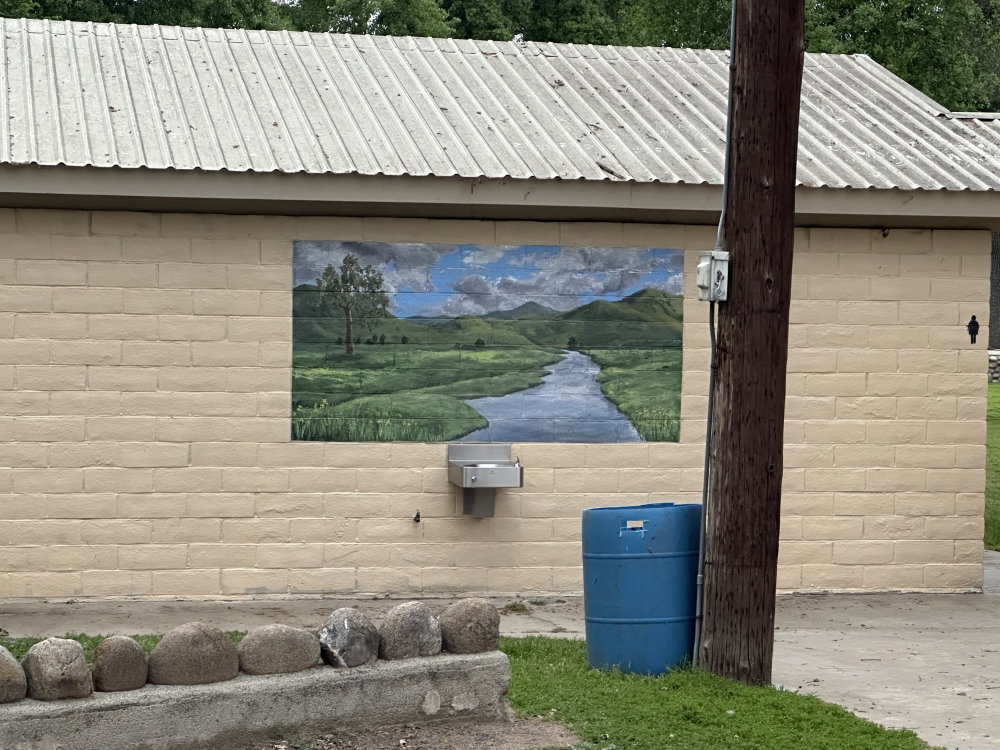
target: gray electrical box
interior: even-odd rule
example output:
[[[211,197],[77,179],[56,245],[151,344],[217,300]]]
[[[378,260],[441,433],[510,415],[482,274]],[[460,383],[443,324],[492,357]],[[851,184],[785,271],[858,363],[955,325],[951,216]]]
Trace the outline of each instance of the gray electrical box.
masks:
[[[705,301],[726,301],[728,297],[729,259],[729,252],[720,250],[701,251],[696,274],[696,284],[699,290],[699,299]]]

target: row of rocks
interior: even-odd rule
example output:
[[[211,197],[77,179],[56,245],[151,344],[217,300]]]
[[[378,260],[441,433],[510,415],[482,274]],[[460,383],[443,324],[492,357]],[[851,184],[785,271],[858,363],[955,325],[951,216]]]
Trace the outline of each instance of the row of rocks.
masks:
[[[996,382],[1000,381],[1000,351],[990,350],[988,357],[989,361],[988,368],[988,383]]]
[[[237,647],[220,629],[200,622],[187,623],[168,632],[147,658],[142,648],[134,639],[118,635],[103,640],[96,649],[92,671],[87,664],[82,646],[77,641],[51,637],[32,646],[20,662],[0,645],[0,704],[27,698],[49,700],[87,697],[94,691],[111,692],[141,689],[145,684],[188,685],[227,681],[242,673],[257,675],[298,672],[315,666],[321,661],[335,667],[350,668],[380,659],[391,660],[433,656],[443,651],[466,654],[496,650],[499,642],[499,613],[487,600],[475,598],[456,601],[438,619],[425,603],[415,601],[399,604],[388,612],[380,630],[359,610],[344,607],[330,613],[318,635],[278,623],[250,629]]]

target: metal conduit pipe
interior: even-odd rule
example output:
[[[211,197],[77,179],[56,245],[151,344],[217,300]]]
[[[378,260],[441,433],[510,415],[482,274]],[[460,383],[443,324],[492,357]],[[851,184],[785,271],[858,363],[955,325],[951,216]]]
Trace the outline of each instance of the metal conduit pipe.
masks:
[[[710,511],[710,474],[712,425],[714,408],[715,380],[718,366],[717,361],[715,311],[715,301],[710,301],[709,328],[711,348],[710,378],[702,494],[702,511],[700,525],[696,594],[695,627],[692,661],[695,667],[699,667],[704,606],[704,580],[708,519]],[[716,237],[715,250],[725,250],[723,237],[729,188],[733,98],[732,92],[737,40],[736,25],[737,0],[732,0],[730,26],[730,60],[729,83],[727,94],[727,105],[722,203]]]

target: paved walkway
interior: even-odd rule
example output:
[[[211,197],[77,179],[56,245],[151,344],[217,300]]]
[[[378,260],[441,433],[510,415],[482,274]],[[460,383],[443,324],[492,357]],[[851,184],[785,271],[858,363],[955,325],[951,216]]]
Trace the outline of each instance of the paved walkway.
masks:
[[[1000,749],[1000,553],[988,553],[984,595],[799,595],[778,597],[773,679],[779,687],[811,694],[843,706],[868,719],[890,727],[910,728],[931,745],[964,750]],[[0,626],[14,636],[86,632],[93,634],[162,632],[185,622],[201,620],[225,629],[244,629],[274,621],[315,630],[334,607],[355,605],[378,622],[385,611],[400,600],[378,599],[300,599],[296,600],[202,601],[6,602],[0,615]],[[522,602],[527,611],[504,610],[500,630],[511,637],[533,634],[578,638],[584,635],[582,597],[547,598]],[[433,609],[442,610],[451,600],[426,600]],[[510,599],[493,599],[498,608],[512,603]]]

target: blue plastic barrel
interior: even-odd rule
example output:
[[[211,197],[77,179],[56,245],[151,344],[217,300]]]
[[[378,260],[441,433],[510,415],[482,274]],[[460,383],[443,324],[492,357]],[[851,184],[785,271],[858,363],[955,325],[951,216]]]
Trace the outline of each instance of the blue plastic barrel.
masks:
[[[582,533],[585,624],[588,660],[591,667],[609,669],[615,667],[631,673],[658,675],[691,658],[693,649],[699,533],[701,505],[660,503],[645,505],[586,509],[583,513]]]

